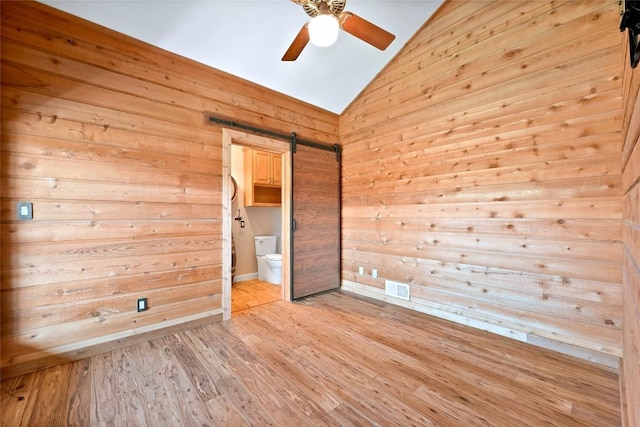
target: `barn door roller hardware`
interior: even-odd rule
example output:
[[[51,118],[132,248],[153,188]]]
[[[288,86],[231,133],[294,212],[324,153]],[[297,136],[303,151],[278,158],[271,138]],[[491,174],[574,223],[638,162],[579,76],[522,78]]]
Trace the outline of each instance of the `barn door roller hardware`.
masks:
[[[341,148],[339,144],[335,144],[332,146],[321,143],[310,141],[306,141],[298,139],[296,133],[292,131],[290,138],[291,146],[291,150],[294,155],[297,151],[297,145],[303,145],[314,148],[319,149],[326,151],[332,151],[336,153],[336,159],[339,163],[341,154]]]
[[[632,68],[635,68],[640,60],[640,51],[639,53],[638,48],[640,33],[640,0],[622,0],[624,5],[621,18],[620,31],[628,30],[629,47],[630,63]]]

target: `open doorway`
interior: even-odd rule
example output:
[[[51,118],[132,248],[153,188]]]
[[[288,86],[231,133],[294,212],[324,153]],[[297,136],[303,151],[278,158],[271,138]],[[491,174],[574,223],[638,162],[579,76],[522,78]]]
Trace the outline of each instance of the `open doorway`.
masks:
[[[222,302],[224,319],[230,319],[234,309],[232,302],[233,283],[232,262],[232,224],[236,222],[235,218],[242,217],[242,209],[234,211],[232,197],[234,190],[234,184],[232,180],[232,153],[236,146],[246,149],[252,149],[279,154],[281,182],[280,199],[280,232],[278,249],[282,257],[281,284],[279,288],[280,294],[279,299],[290,300],[290,247],[289,249],[291,214],[290,204],[291,192],[291,156],[289,143],[282,141],[238,131],[229,129],[223,129],[223,267]],[[265,195],[269,198],[273,195]]]
[[[240,315],[252,308],[281,299],[282,269],[282,204],[282,177],[281,154],[262,149],[232,144],[231,153],[231,168],[232,182],[235,187],[235,197],[232,197],[232,280],[231,297],[232,317]]]

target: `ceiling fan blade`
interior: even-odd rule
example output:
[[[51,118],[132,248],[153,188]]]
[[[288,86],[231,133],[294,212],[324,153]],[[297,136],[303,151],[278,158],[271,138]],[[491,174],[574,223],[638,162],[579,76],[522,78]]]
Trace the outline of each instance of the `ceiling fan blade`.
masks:
[[[340,26],[343,30],[381,50],[385,50],[395,38],[396,36],[372,23],[350,12],[341,12],[341,14],[339,18]]]
[[[286,52],[282,58],[282,61],[295,61],[309,41],[310,39],[308,29],[308,24],[305,24],[301,29]]]

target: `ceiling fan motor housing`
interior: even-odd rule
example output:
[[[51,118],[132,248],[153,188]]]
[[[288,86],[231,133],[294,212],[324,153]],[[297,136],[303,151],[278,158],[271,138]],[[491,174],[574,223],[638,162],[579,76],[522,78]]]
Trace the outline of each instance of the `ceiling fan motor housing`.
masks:
[[[304,10],[306,14],[312,17],[317,16],[320,12],[321,8],[321,4],[325,3],[324,4],[332,14],[337,15],[341,13],[344,9],[346,5],[346,0],[308,0],[300,3]]]

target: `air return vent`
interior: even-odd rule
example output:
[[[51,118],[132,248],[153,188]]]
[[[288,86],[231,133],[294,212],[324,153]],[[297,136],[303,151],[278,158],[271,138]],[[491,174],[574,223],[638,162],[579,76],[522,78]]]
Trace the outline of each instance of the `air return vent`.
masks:
[[[402,299],[406,300],[410,300],[410,288],[408,284],[387,280],[385,280],[385,294],[391,296]]]

